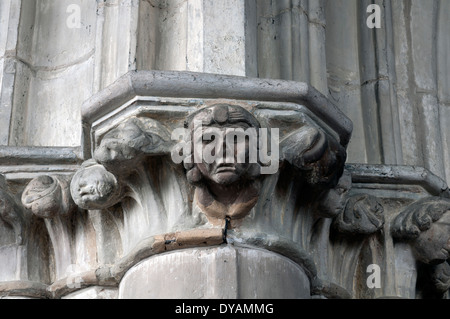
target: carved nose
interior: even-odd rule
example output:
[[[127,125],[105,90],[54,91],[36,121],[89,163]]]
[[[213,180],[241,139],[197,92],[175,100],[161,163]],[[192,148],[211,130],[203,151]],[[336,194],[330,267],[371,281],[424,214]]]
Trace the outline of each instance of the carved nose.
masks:
[[[79,186],[78,192],[80,195],[81,196],[88,194],[90,194],[94,193],[95,187],[94,185],[92,185],[84,184]]]

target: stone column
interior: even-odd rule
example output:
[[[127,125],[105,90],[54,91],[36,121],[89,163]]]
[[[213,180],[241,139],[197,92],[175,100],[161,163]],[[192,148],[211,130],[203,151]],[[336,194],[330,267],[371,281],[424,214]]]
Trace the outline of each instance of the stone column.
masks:
[[[10,137],[10,133],[9,129],[11,120],[11,114],[13,109],[14,91],[14,83],[16,79],[17,63],[16,57],[17,47],[18,26],[20,17],[20,12],[21,2],[19,1],[8,0],[1,2],[0,7],[0,92],[0,121],[1,125],[0,136],[0,145],[8,145]]]
[[[192,249],[155,256],[141,262],[129,270],[122,280],[119,287],[119,299],[245,299],[310,299],[310,281],[303,269],[290,260],[280,255],[264,250],[234,247],[230,245],[206,249]]]
[[[141,1],[138,38],[137,69],[142,70],[167,70],[190,71],[236,75],[246,75],[248,61],[252,58],[246,51],[254,35],[250,34],[250,30],[253,26],[247,23],[248,14],[254,14],[247,8],[251,5],[248,1],[240,0],[229,0],[217,2],[204,0],[175,0],[171,1]]]

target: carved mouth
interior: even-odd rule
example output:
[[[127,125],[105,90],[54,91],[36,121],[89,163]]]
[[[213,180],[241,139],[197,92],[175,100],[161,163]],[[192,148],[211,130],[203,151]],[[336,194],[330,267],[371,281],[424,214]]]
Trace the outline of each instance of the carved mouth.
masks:
[[[237,169],[231,164],[222,164],[218,166],[216,170],[217,173],[226,172],[233,172]]]

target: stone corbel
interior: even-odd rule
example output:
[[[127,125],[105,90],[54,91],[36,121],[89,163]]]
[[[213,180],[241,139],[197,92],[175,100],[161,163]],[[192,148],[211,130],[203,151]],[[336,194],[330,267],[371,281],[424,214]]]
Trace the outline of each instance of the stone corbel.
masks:
[[[0,293],[2,297],[47,298],[51,297],[46,289],[48,283],[55,279],[55,254],[62,254],[53,250],[65,237],[50,239],[49,232],[44,219],[51,218],[59,214],[66,214],[76,208],[67,191],[70,179],[66,179],[80,163],[77,148],[24,147],[5,147],[0,147],[0,167],[2,174],[0,181],[1,196],[0,225],[2,229],[0,237]],[[30,188],[26,185],[31,182]]]
[[[221,242],[236,246],[243,243],[276,253],[281,252],[290,259],[309,260],[305,263],[312,266],[313,262],[302,238],[309,236],[313,201],[322,195],[331,206],[346,199],[345,188],[339,182],[344,171],[346,149],[353,125],[339,110],[313,88],[301,83],[182,72],[143,71],[129,73],[83,104],[84,152],[86,161],[76,173],[71,184],[72,197],[79,207],[104,215],[110,227],[115,228],[112,243],[118,247],[98,247],[100,255],[108,255],[100,250],[113,249],[121,254],[106,261],[117,265],[137,247],[141,247],[150,238],[205,229],[224,234]],[[196,139],[196,121],[211,136],[218,137],[214,143],[225,144],[229,131],[233,129],[247,130],[256,145],[258,154],[249,165],[227,165],[225,155],[211,162],[192,160],[199,155],[194,143]],[[98,228],[98,244],[110,230],[103,226]],[[268,246],[253,229],[275,239]],[[309,279],[316,290],[324,283],[314,275]],[[343,208],[329,208],[324,214],[333,217]],[[307,267],[299,261],[299,266],[311,275]],[[279,201],[284,202],[285,211],[279,210]],[[185,154],[185,145],[193,146]],[[203,150],[208,148],[201,138]],[[348,177],[342,184],[351,184]],[[332,284],[318,290],[326,291]],[[251,150],[246,150],[245,155],[251,156]],[[342,288],[340,295],[345,296]]]

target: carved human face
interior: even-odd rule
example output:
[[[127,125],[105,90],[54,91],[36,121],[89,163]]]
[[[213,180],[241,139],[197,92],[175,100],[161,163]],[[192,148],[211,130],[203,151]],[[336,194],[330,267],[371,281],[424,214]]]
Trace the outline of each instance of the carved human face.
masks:
[[[339,181],[335,188],[329,190],[323,197],[320,201],[319,207],[320,213],[324,216],[329,217],[333,217],[338,215],[343,212],[346,202],[347,194],[351,187],[351,176],[349,173],[345,172]]]
[[[238,124],[223,126],[201,127],[202,134],[196,134],[197,140],[194,139],[194,143],[203,147],[194,147],[194,152],[202,152],[202,162],[197,164],[198,168],[203,176],[207,179],[221,185],[230,185],[240,180],[242,176],[246,174],[250,167],[249,158],[249,140],[241,133],[248,128],[248,125],[236,123]],[[215,157],[214,161],[208,160],[206,154]],[[239,161],[239,152],[244,153],[244,158]]]
[[[81,208],[88,209],[102,209],[112,205],[119,192],[119,186],[117,180],[114,175],[109,172],[101,165],[93,165],[80,170],[73,177],[71,185],[71,193],[74,200]]]
[[[439,220],[433,223],[429,229],[421,233],[419,237],[413,242],[413,250],[418,260],[428,264],[437,264],[449,259],[450,255],[450,211],[447,211]]]
[[[101,162],[106,162],[104,163],[112,162],[116,160],[121,160],[133,158],[135,155],[136,157],[137,150],[126,143],[128,141],[139,141],[139,139],[143,139],[143,135],[141,130],[135,125],[126,123],[126,125],[122,125],[118,127],[118,129],[114,130],[109,133],[104,137],[100,146],[96,151],[95,158]]]

